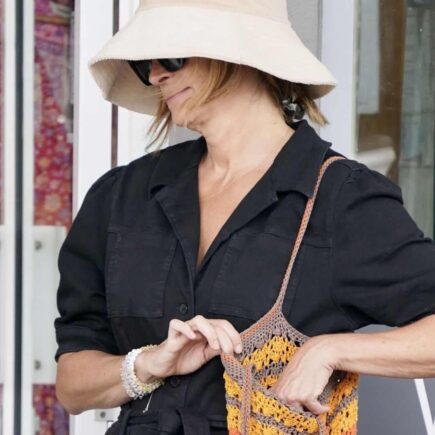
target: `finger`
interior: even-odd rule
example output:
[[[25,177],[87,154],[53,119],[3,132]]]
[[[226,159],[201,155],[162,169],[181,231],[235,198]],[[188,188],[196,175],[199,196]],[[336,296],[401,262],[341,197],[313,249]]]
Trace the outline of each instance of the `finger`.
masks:
[[[310,411],[315,414],[321,414],[329,411],[330,409],[327,405],[323,405],[317,400],[310,400],[308,401],[303,402],[304,406]]]
[[[270,390],[274,393],[275,393],[279,400],[299,412],[303,412],[304,410],[302,404],[302,402],[293,397],[290,398],[285,392],[285,388],[281,383],[279,379],[272,387]]]
[[[300,412],[304,412],[304,409],[302,405],[298,402],[287,402],[287,405],[291,407],[297,411]]]
[[[196,334],[188,324],[178,319],[172,319],[169,324],[168,337],[170,339],[178,339],[180,336],[180,334],[189,339],[192,340],[196,338]]]
[[[210,319],[209,322],[213,325],[217,326],[225,331],[232,343],[234,349],[237,353],[241,353],[243,349],[243,346],[240,334],[234,327],[231,323],[226,320],[218,319]]]
[[[216,350],[220,350],[220,343],[214,327],[209,323],[207,319],[200,315],[199,315],[186,322],[191,327],[193,331],[197,331],[201,333],[205,338],[212,349]]]
[[[214,326],[217,335],[219,340],[220,346],[220,347],[224,353],[229,354],[233,354],[234,352],[234,346],[232,340],[224,329],[219,327],[220,326]]]

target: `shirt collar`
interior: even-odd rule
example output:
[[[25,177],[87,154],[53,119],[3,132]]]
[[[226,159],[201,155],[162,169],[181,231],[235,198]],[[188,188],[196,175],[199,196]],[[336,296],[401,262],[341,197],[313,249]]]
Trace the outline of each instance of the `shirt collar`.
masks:
[[[289,124],[296,131],[281,149],[267,173],[271,178],[272,183],[277,191],[295,190],[310,198],[313,194],[320,167],[331,144],[320,138],[314,129],[310,126],[306,120],[303,120]],[[192,168],[198,166],[202,156],[206,151],[206,139],[202,136],[195,140],[184,142],[162,150],[155,168],[150,180],[148,192],[151,196],[157,188],[174,183],[181,176]]]

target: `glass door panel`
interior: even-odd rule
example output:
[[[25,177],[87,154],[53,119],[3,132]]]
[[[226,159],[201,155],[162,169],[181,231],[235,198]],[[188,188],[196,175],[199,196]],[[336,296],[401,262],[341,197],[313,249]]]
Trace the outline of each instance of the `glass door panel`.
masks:
[[[404,71],[401,118],[400,156],[398,162],[398,180],[402,188],[406,205],[425,233],[434,238],[434,160],[435,138],[435,7],[434,1],[408,0],[406,11],[405,41],[403,49]]]

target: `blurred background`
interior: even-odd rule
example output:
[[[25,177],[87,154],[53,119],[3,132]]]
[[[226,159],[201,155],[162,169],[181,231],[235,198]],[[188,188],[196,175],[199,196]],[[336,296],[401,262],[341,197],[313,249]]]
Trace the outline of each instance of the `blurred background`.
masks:
[[[112,167],[126,163],[142,155],[150,140],[146,132],[152,118],[114,107],[103,100],[87,69],[87,61],[134,12],[138,2],[134,0],[0,0],[0,434],[7,435],[101,435],[116,417],[118,410],[95,410],[70,418],[57,400],[55,388],[55,341],[53,321],[57,314],[55,300],[58,281],[57,258],[58,251],[87,190],[95,179]],[[319,102],[331,124],[318,130],[320,135],[333,143],[333,148],[383,173],[401,186],[406,207],[426,235],[433,238],[435,201],[434,185],[435,113],[435,0],[288,0],[290,18],[296,30],[311,50],[328,66],[339,82],[337,89]],[[360,393],[360,434],[435,435],[435,380],[402,380],[362,376]],[[196,137],[195,132],[175,127],[165,145]],[[366,331],[378,330],[383,327],[371,326]]]

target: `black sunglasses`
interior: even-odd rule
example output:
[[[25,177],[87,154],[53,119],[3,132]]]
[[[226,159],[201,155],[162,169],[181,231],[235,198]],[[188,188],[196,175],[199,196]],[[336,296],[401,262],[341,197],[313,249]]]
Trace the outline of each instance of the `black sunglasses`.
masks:
[[[151,86],[149,79],[150,72],[152,60],[129,60],[128,63],[133,70],[141,81],[147,86]],[[170,58],[166,59],[156,59],[167,71],[174,72],[180,70],[184,65],[187,59],[185,58]]]

